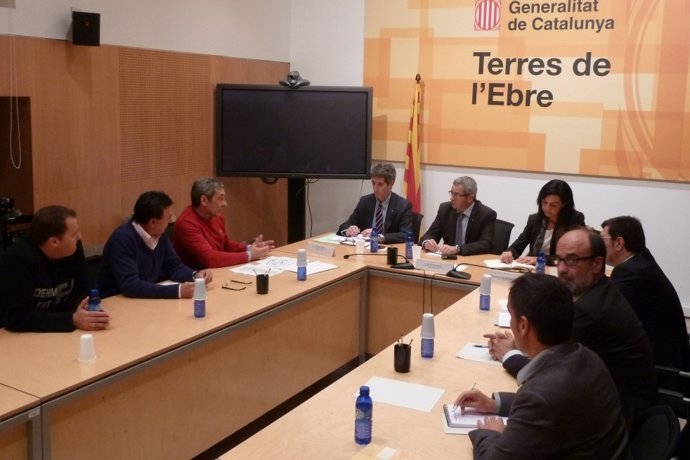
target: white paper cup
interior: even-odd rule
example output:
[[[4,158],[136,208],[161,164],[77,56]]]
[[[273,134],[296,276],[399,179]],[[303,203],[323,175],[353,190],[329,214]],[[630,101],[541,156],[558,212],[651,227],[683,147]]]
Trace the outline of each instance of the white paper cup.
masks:
[[[96,358],[95,349],[93,338],[92,334],[82,334],[80,340],[80,346],[78,358],[78,361],[83,362],[88,362],[92,361]]]
[[[355,244],[356,251],[354,251],[358,254],[360,254],[364,253],[365,249],[365,241],[362,239],[356,239]]]
[[[413,260],[417,260],[421,257],[422,247],[418,245],[413,245],[412,249],[413,253]]]
[[[431,313],[424,313],[422,318],[421,335],[422,338],[434,338],[435,336],[434,315]]]

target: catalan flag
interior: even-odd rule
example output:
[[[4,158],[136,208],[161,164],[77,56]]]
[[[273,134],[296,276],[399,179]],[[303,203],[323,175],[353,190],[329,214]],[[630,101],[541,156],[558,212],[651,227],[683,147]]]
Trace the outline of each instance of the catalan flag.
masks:
[[[409,130],[405,168],[404,176],[403,193],[412,205],[412,212],[421,213],[421,205],[420,182],[421,177],[420,164],[420,139],[421,117],[420,111],[421,103],[421,76],[417,74],[416,79],[415,92]]]

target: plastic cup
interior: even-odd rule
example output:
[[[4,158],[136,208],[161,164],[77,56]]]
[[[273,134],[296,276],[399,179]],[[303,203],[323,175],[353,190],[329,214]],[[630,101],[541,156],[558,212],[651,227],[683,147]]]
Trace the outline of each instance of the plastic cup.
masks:
[[[79,350],[78,361],[83,362],[89,362],[95,360],[96,356],[95,352],[95,348],[92,334],[83,334],[80,338],[80,346]]]
[[[355,242],[355,248],[356,248],[355,252],[358,254],[363,254],[365,250],[365,241],[362,239],[357,238]]]

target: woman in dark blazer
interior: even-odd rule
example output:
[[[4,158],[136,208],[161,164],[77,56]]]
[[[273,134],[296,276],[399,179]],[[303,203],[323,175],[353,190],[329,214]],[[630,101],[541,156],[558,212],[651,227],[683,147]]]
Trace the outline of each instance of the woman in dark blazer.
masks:
[[[523,231],[507,250],[501,254],[501,262],[510,263],[514,260],[521,263],[535,264],[537,254],[541,249],[547,257],[547,263],[553,264],[555,260],[555,252],[556,244],[561,235],[573,228],[584,225],[584,215],[575,209],[573,194],[570,186],[564,181],[555,179],[546,183],[541,189],[537,198],[538,212],[529,216],[527,223]],[[526,256],[521,256],[524,250],[529,244],[529,251]]]

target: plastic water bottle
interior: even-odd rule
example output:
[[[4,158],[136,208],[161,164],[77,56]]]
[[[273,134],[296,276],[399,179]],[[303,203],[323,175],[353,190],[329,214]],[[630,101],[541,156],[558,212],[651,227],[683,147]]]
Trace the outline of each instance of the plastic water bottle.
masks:
[[[405,257],[408,261],[413,259],[413,252],[414,238],[412,232],[413,231],[408,231],[407,233],[405,245]]]
[[[300,281],[305,281],[307,277],[307,254],[305,249],[299,249],[297,255],[297,279]]]
[[[90,290],[88,305],[87,309],[90,311],[101,311],[101,304],[99,291],[96,287]]]
[[[376,228],[373,228],[370,235],[370,253],[374,253],[378,252],[379,247],[378,232]]]
[[[536,264],[536,268],[535,272],[538,274],[545,274],[546,266],[546,259],[545,255],[543,251],[539,251],[537,257]]]
[[[202,278],[196,278],[193,298],[194,304],[194,318],[201,318],[205,317],[206,313],[206,297],[205,280]]]
[[[480,297],[479,306],[480,310],[485,311],[490,310],[491,300],[490,296],[491,292],[491,275],[487,274],[484,274],[480,283],[480,289],[479,287]]]
[[[435,332],[434,317],[432,313],[424,313],[422,318],[421,335],[421,356],[424,358],[432,358],[434,354],[434,346]]]
[[[372,437],[372,428],[373,402],[370,396],[369,397],[370,390],[368,386],[360,386],[360,393],[356,400],[355,411],[355,427],[354,436],[356,444],[365,445],[370,444]]]

